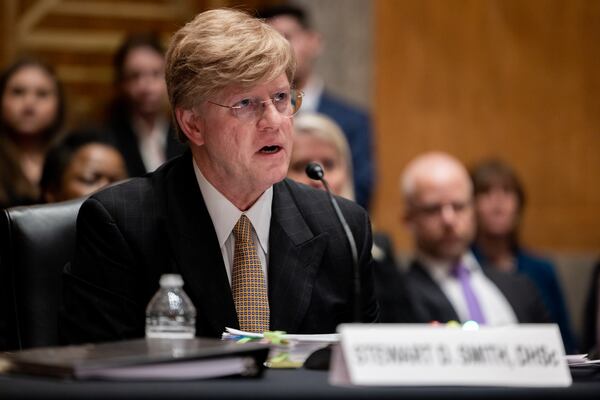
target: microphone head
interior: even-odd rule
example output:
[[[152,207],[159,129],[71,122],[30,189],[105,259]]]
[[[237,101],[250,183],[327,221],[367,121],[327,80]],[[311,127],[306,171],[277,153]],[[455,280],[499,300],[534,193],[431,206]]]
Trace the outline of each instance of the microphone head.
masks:
[[[307,164],[305,171],[307,175],[310,179],[317,180],[321,181],[324,177],[324,170],[322,166],[318,163],[314,162],[311,162]]]

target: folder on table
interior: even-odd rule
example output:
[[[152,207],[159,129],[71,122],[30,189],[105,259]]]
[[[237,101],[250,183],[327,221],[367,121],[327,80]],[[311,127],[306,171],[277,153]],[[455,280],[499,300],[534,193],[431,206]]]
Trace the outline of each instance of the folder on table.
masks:
[[[261,376],[269,350],[269,346],[261,343],[235,343],[222,341],[215,339],[195,338],[193,339],[139,339],[105,343],[70,346],[38,348],[0,355],[0,359],[5,365],[4,369],[13,373],[43,375],[79,379],[144,380],[181,380],[210,378],[237,375],[253,377]]]

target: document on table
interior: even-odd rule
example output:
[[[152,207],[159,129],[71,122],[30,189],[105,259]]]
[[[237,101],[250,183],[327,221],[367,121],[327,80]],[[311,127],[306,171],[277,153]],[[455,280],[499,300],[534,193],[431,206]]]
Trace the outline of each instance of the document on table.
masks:
[[[278,337],[288,342],[287,344],[277,345],[271,343],[271,351],[269,355],[269,359],[273,359],[282,353],[286,353],[288,361],[295,363],[299,366],[314,352],[329,345],[339,343],[340,339],[340,335],[336,333],[334,334],[283,334]],[[227,327],[225,332],[221,335],[223,340],[239,340],[245,338],[260,340],[265,338],[263,334],[249,332]]]
[[[578,354],[574,355],[567,355],[566,358],[569,367],[572,368],[584,367],[588,367],[592,366],[600,368],[600,359],[589,359],[587,354]]]
[[[330,344],[338,343],[340,339],[340,335],[337,333],[332,334],[284,334],[280,337],[286,340],[302,342],[320,342]],[[258,333],[248,332],[228,327],[226,327],[226,332],[223,333],[222,338],[241,337],[245,337],[257,339],[262,339],[265,335]]]

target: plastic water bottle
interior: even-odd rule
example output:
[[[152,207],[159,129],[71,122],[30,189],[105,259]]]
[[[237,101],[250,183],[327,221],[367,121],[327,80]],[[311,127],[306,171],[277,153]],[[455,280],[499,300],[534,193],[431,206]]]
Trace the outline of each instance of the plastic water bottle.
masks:
[[[179,339],[192,338],[195,336],[195,328],[196,310],[192,302],[182,288],[183,284],[183,280],[181,276],[177,274],[163,274],[160,279],[160,288],[148,304],[146,311],[146,338],[153,338]]]

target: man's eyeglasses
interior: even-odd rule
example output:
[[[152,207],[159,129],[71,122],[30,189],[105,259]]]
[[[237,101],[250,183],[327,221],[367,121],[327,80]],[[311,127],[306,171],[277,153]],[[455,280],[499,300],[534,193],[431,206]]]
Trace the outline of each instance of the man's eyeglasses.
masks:
[[[264,110],[267,106],[267,103],[271,102],[279,113],[283,116],[287,117],[291,117],[298,112],[302,104],[303,92],[293,89],[276,93],[268,100],[262,100],[258,98],[251,98],[243,99],[236,103],[230,106],[208,101],[210,103],[222,107],[230,109],[234,116],[241,120],[250,121],[259,119],[263,114]]]
[[[422,205],[413,205],[414,211],[418,213],[427,217],[437,217],[441,216],[443,212],[446,207],[450,207],[455,214],[460,214],[469,209],[472,205],[472,201],[464,201],[460,202],[456,201],[458,202],[453,202],[440,204]]]

